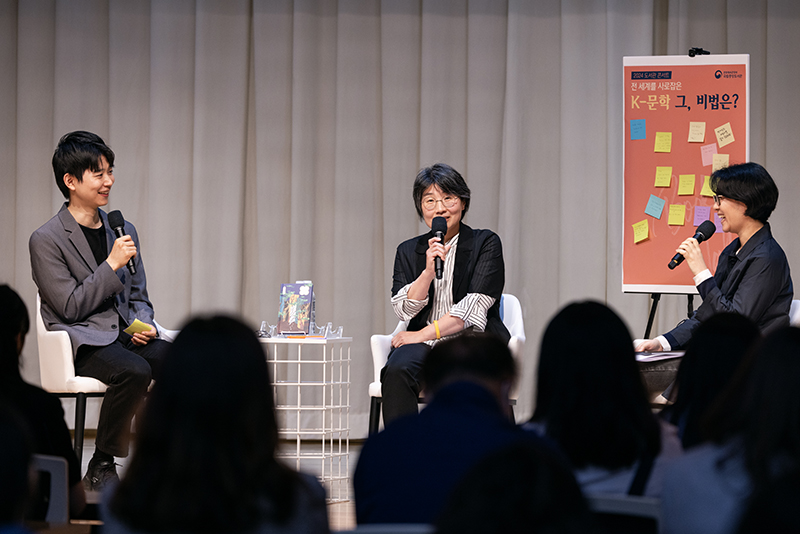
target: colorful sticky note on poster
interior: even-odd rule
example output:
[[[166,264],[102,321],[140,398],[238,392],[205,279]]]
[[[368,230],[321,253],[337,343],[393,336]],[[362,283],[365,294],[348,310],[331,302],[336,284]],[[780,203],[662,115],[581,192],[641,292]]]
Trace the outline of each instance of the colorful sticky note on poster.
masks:
[[[648,222],[646,219],[639,222],[632,224],[634,235],[634,243],[638,243],[648,238],[649,236],[649,231]]]
[[[641,140],[646,139],[646,119],[638,119],[636,120],[630,120],[630,136],[631,140]]]
[[[695,206],[694,215],[693,225],[698,226],[709,219],[710,213],[710,206]]]
[[[654,195],[650,195],[647,205],[645,209],[645,214],[649,215],[657,219],[660,219],[666,201]]]
[[[700,143],[704,142],[705,134],[706,122],[689,122],[689,129],[688,142],[693,143]]]
[[[715,233],[722,233],[723,231],[721,221],[718,214],[715,211],[714,216],[714,223],[716,227],[716,229]]]
[[[695,174],[683,174],[679,176],[678,195],[694,195],[695,181]]]
[[[730,122],[729,122],[715,129],[715,132],[718,146],[721,148],[735,141]]]
[[[671,184],[672,168],[671,166],[656,166],[655,187],[670,187]]]
[[[700,147],[703,166],[708,166],[713,164],[713,155],[717,153],[717,148],[716,143],[707,145]]]
[[[667,153],[671,152],[671,148],[672,132],[656,132],[655,139],[654,152],[659,153]]]
[[[671,204],[669,207],[668,225],[678,225],[683,226],[685,223],[685,204]]]
[[[729,154],[715,154],[713,157],[712,169],[712,173],[729,166]]]
[[[710,176],[703,176],[703,185],[701,191],[701,196],[712,197],[714,196],[714,193],[710,187]]]

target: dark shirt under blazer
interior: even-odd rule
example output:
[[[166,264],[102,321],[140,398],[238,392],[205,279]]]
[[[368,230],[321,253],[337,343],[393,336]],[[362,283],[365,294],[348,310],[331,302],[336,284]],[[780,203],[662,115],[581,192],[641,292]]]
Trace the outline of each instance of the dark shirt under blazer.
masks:
[[[738,313],[753,320],[764,335],[789,324],[789,312],[793,296],[793,287],[788,262],[783,250],[772,236],[768,222],[749,239],[737,254],[741,239],[736,239],[721,252],[715,275],[701,283],[697,288],[703,301],[692,317],[684,321],[664,336],[673,349],[684,347],[699,324],[717,313],[728,312]]]
[[[132,237],[138,252],[134,259],[136,274],[132,276],[124,266],[115,272],[106,261],[98,264],[83,232],[67,208],[66,202],[57,214],[32,234],[29,244],[33,277],[41,296],[41,314],[47,330],[63,330],[69,333],[73,349],[73,357],[80,345],[106,346],[114,342],[119,334],[120,316],[127,325],[138,319],[150,325],[154,325],[154,311],[147,294],[145,273],[141,258],[141,251],[137,231],[131,223],[125,221],[125,232]],[[109,252],[116,238],[104,211],[98,210],[106,231]]]
[[[500,302],[504,285],[504,265],[501,240],[492,230],[473,229],[461,222],[453,275],[453,302],[457,303],[469,293],[480,293],[494,298],[496,302],[488,309],[486,331],[497,335],[507,342],[510,335],[500,319]],[[434,236],[430,232],[402,242],[397,248],[394,267],[392,294],[394,296],[400,289],[416,280],[425,269],[428,240]],[[413,318],[409,321],[408,331],[417,331],[425,327],[434,299],[434,284],[429,287],[428,304]]]

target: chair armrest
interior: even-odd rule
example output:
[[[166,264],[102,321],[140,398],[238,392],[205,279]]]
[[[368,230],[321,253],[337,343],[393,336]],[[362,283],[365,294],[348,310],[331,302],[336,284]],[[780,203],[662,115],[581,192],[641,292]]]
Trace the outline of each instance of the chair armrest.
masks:
[[[391,343],[392,335],[383,335],[377,334],[370,337],[370,345],[372,354],[374,370],[374,382],[380,382],[380,371],[385,365],[388,359],[388,355],[391,349]]]
[[[161,326],[158,322],[154,320],[155,326],[157,330],[159,338],[169,342],[174,342],[175,339],[180,332],[180,330],[173,330],[167,329]]]
[[[72,355],[72,346],[68,333],[64,331],[40,331],[37,336],[39,355],[40,377],[42,389],[52,392],[62,392],[66,390],[67,381],[75,377],[74,363]]]

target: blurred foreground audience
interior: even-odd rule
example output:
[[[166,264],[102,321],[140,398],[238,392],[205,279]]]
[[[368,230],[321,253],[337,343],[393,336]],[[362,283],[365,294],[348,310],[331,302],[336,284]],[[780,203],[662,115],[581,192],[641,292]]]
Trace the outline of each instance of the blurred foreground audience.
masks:
[[[7,405],[0,405],[0,534],[22,534],[30,532],[23,527],[23,520],[32,501],[36,474],[32,467],[32,441],[26,425],[19,413]]]
[[[584,493],[606,493],[657,496],[661,494],[662,479],[665,461],[681,454],[681,446],[674,426],[659,420],[652,414],[636,361],[631,336],[623,321],[609,308],[598,302],[587,301],[567,305],[551,320],[542,337],[536,393],[536,408],[530,423],[526,427],[553,440],[566,456]]]
[[[540,438],[524,431],[510,421],[508,396],[516,375],[514,361],[504,341],[489,334],[464,334],[435,345],[424,361],[421,372],[427,405],[421,412],[396,419],[383,431],[370,437],[361,451],[354,477],[357,523],[433,523],[440,513],[449,495],[473,466],[488,454],[518,442],[541,443]]]
[[[126,473],[104,507],[105,533],[164,532],[221,533],[325,533],[329,532],[324,489],[314,477],[296,473],[276,459],[278,435],[272,390],[264,352],[252,329],[232,318],[195,319],[185,326],[169,349],[158,381],[149,396],[138,424],[135,449]]]
[[[692,448],[682,457],[669,465],[665,475],[662,502],[664,533],[697,533],[718,534],[735,532],[739,521],[751,496],[760,496],[774,486],[783,475],[797,470],[800,465],[800,353],[800,329],[788,327],[771,334],[756,345],[746,358],[732,382],[709,411],[707,427],[709,442]],[[797,509],[797,500],[786,504]]]
[[[722,313],[713,316],[701,324],[693,334],[686,351],[680,362],[673,392],[670,397],[675,399],[674,403],[662,409],[661,415],[664,419],[677,426],[684,450],[702,442],[704,429],[703,424],[705,415],[716,399],[729,384],[752,344],[761,337],[757,325],[745,316],[733,313]]]
[[[70,433],[65,422],[63,409],[59,399],[43,390],[24,381],[20,373],[20,357],[30,325],[27,308],[17,293],[7,285],[0,285],[0,402],[13,407],[22,417],[32,440],[33,453],[64,457],[68,464],[69,504],[70,515],[75,518],[82,513],[86,505],[85,494],[81,480],[80,466],[73,448]],[[46,503],[37,491],[30,508],[28,518],[42,520],[46,512]]]
[[[572,473],[561,457],[541,447],[528,443],[519,443],[491,454],[477,464],[461,481],[453,492],[436,525],[436,534],[584,534],[595,532],[594,521]]]

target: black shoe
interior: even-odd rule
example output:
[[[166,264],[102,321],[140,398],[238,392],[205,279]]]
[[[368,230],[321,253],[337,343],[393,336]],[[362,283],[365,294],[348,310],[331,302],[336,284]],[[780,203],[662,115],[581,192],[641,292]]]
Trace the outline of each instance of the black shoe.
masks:
[[[116,471],[116,464],[111,460],[97,460],[93,458],[89,463],[87,471],[82,481],[86,491],[90,491],[101,492],[110,483],[115,483],[120,480]]]

